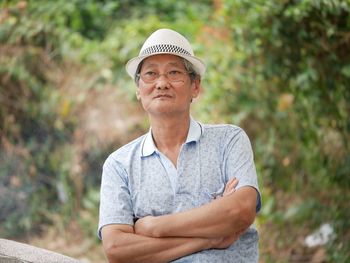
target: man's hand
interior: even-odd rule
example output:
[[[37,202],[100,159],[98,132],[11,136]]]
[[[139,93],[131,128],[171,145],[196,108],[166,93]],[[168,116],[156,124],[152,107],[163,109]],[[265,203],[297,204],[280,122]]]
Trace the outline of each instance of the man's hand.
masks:
[[[135,235],[136,234],[151,237],[156,237],[154,232],[153,234],[153,230],[154,228],[153,225],[153,221],[154,217],[152,216],[147,216],[137,220],[134,226]]]
[[[225,249],[227,248],[237,240],[239,236],[235,235],[234,235],[223,238],[220,238],[212,239],[212,244],[211,248],[214,249]]]
[[[232,178],[226,183],[224,192],[222,196],[226,196],[231,194],[235,192],[237,190],[235,189],[238,184],[238,179],[235,178],[237,177],[234,177]]]
[[[227,236],[223,238],[212,239],[212,247],[210,248],[217,249],[223,249],[227,248],[233,244],[233,243],[239,239],[240,235],[244,233],[245,230],[243,230],[243,231],[235,233],[229,236]]]

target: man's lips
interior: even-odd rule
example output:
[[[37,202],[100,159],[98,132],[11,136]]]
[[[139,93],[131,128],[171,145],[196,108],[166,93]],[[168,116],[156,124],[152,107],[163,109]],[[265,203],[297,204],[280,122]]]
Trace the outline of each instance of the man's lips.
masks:
[[[159,94],[155,96],[154,99],[161,98],[172,98],[172,96],[168,94]]]

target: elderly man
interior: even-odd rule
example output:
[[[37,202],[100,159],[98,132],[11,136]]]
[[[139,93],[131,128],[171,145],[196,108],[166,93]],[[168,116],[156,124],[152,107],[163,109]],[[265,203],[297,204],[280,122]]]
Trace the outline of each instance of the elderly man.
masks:
[[[253,224],[257,212],[260,208],[260,195],[250,142],[245,132],[239,127],[232,125],[208,125],[197,122],[190,115],[190,106],[193,99],[197,97],[200,91],[201,78],[205,71],[205,65],[201,60],[195,57],[191,46],[187,39],[177,32],[167,29],[160,29],[153,33],[145,42],[138,57],[131,59],[126,66],[127,73],[134,78],[137,86],[136,95],[148,115],[151,128],[148,133],[123,146],[108,157],[103,167],[101,188],[100,215],[98,234],[101,239],[109,262],[201,262],[245,262],[249,263],[258,262],[258,233]]]

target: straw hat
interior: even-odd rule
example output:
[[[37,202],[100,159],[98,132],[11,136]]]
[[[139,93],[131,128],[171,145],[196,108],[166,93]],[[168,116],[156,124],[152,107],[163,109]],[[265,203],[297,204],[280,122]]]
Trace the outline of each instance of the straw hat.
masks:
[[[195,57],[191,46],[188,40],[183,36],[177,32],[169,29],[159,29],[150,35],[144,43],[142,47],[138,56],[129,60],[126,65],[126,70],[133,79],[139,64],[146,58],[154,55],[161,54],[169,54],[176,55],[185,59],[189,61],[193,66],[196,72],[202,76],[203,76],[206,68],[205,64],[199,59]]]

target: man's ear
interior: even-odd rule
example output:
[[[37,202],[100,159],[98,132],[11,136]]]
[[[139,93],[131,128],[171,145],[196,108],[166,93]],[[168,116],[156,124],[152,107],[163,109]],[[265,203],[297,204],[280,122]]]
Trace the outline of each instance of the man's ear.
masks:
[[[201,89],[201,79],[200,77],[196,77],[195,80],[194,79],[192,86],[193,84],[192,89],[193,87],[192,94],[192,98],[194,98],[198,97],[199,93]]]

